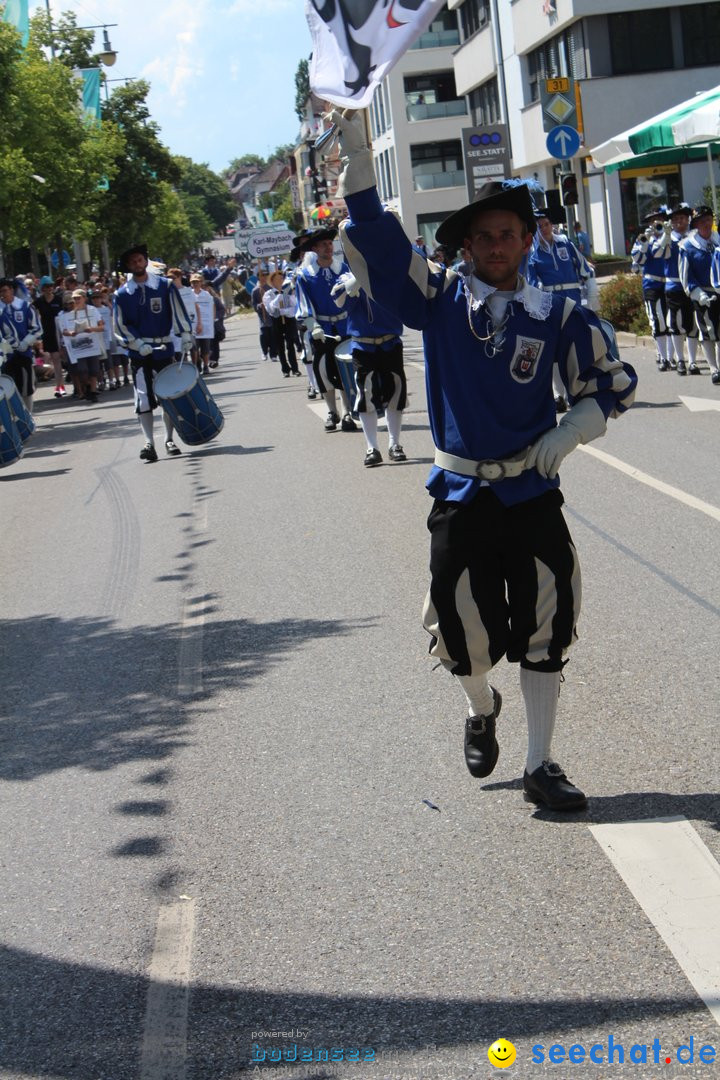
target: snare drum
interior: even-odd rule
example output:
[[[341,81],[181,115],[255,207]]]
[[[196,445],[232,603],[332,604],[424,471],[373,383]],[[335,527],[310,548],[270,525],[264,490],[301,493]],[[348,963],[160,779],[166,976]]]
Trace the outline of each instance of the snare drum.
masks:
[[[153,388],[156,397],[171,420],[181,440],[188,445],[198,445],[209,441],[220,433],[224,424],[224,417],[193,364],[187,362],[168,365],[155,376]]]
[[[355,416],[354,408],[357,391],[357,387],[355,379],[355,370],[352,361],[351,347],[352,339],[348,338],[340,341],[335,348],[334,355],[338,372],[351,409]]]
[[[0,375],[0,388],[9,406],[17,432],[23,443],[36,429],[35,421],[27,410],[14,380],[6,375]]]
[[[22,442],[14,420],[10,404],[3,389],[0,387],[0,468],[14,463],[22,457],[24,450]]]

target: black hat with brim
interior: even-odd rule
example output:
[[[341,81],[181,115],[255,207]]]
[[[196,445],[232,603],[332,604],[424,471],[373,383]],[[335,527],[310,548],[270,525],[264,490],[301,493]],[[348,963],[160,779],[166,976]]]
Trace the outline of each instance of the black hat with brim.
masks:
[[[536,233],[537,224],[535,216],[535,208],[529,190],[525,184],[515,184],[507,187],[503,182],[493,181],[484,185],[478,190],[476,199],[465,207],[449,215],[442,223],[436,233],[436,240],[438,244],[456,248],[461,247],[470,234],[470,225],[474,217],[480,212],[492,210],[504,210],[516,213],[526,225],[531,234]]]
[[[119,258],[119,262],[120,266],[123,271],[127,271],[127,262],[132,255],[137,254],[143,255],[147,261],[149,259],[147,244],[137,244],[122,253]]]
[[[712,208],[706,205],[701,205],[694,208],[691,220],[691,226],[700,219],[709,216],[714,218],[714,213]]]
[[[670,207],[670,217],[674,216],[678,214],[683,214],[689,217],[691,217],[693,213],[692,207],[686,202],[682,202]]]
[[[293,238],[293,243],[300,253],[307,253],[316,242],[324,240],[334,240],[338,233],[337,228],[331,228],[305,229],[298,235]]]
[[[641,219],[643,224],[650,224],[655,221],[660,220],[666,221],[669,220],[670,215],[666,209],[662,208],[658,208],[658,209],[647,214]]]

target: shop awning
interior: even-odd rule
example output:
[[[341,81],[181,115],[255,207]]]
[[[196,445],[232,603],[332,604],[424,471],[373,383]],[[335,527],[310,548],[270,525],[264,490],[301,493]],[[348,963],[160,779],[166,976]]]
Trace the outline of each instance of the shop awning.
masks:
[[[677,105],[591,149],[590,153],[595,165],[611,172],[626,168],[639,168],[704,160],[708,162],[711,189],[715,198],[714,178],[712,170],[712,157],[720,154],[720,85]]]

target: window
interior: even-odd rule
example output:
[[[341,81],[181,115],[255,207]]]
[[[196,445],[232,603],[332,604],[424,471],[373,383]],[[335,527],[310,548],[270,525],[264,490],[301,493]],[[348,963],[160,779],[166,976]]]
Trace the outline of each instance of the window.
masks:
[[[682,31],[684,67],[708,66],[717,64],[720,55],[720,3],[708,3],[679,8]]]
[[[423,75],[405,76],[404,83],[407,119],[412,122],[420,120],[441,118],[466,114],[467,110],[464,98],[457,98],[454,74],[451,70]]]
[[[460,140],[449,140],[441,142],[420,144],[410,147],[412,172],[415,191],[423,191],[462,185],[464,181],[464,170],[462,160],[462,148]]]
[[[632,74],[674,68],[670,11],[669,7],[652,10],[626,12],[608,15],[608,25],[610,38],[612,75]]]
[[[501,118],[497,78],[493,78],[475,89],[468,95],[468,100],[473,126],[491,125],[501,122]]]
[[[538,48],[527,54],[530,101],[537,101],[540,97],[540,82],[544,79],[571,76],[578,80],[587,76],[582,25],[578,23],[566,31],[557,35]]]
[[[462,32],[462,41],[465,41],[489,23],[490,19],[490,7],[489,0],[466,0],[457,8]]]
[[[422,236],[429,253],[432,254],[436,248],[435,234],[440,225],[449,215],[451,211],[422,214],[417,215],[417,234]]]
[[[458,28],[458,21],[456,12],[443,8],[434,18],[427,30],[411,48],[420,49],[437,47],[454,46],[460,44],[460,36]]]

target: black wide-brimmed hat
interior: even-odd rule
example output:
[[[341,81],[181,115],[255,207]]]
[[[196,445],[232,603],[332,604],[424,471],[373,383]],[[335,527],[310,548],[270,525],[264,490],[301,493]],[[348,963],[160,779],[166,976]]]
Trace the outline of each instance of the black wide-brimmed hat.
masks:
[[[120,255],[119,260],[120,267],[123,271],[127,270],[127,262],[130,257],[135,254],[139,254],[144,256],[146,260],[149,258],[147,245],[143,243],[144,244],[137,244],[129,248]]]
[[[334,240],[338,233],[338,229],[334,227],[327,228],[305,229],[298,235],[293,238],[293,243],[300,253],[306,253],[317,241],[326,240]]]
[[[691,225],[693,225],[700,219],[709,216],[714,218],[714,212],[712,208],[706,205],[699,205],[694,208],[691,220]]]
[[[667,208],[662,206],[647,214],[641,219],[643,224],[649,224],[657,220],[661,220],[665,221],[669,220],[670,214]]]
[[[469,235],[470,223],[477,213],[488,210],[503,210],[515,212],[527,226],[528,230],[534,234],[537,227],[534,204],[528,188],[525,184],[505,181],[494,181],[485,184],[478,190],[476,199],[465,207],[449,215],[442,223],[436,233],[436,243],[456,248],[461,247],[464,241]]]
[[[670,207],[669,212],[671,217],[677,214],[684,214],[691,218],[693,211],[692,207],[686,202],[680,202]]]

